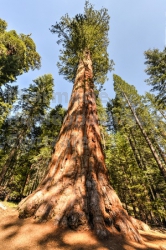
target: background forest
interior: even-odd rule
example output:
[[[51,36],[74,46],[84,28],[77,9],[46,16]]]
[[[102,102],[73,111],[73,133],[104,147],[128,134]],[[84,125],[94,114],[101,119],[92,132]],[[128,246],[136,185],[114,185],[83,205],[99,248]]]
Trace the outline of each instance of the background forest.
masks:
[[[113,186],[128,213],[150,224],[159,225],[166,225],[166,131],[166,97],[165,93],[166,87],[166,49],[160,51],[156,49],[145,51],[145,59],[147,78],[147,83],[151,85],[153,92],[148,92],[144,95],[140,95],[134,86],[127,83],[119,76],[114,74],[113,79],[114,84],[115,98],[109,100],[104,108],[99,94],[100,88],[96,93],[98,113],[102,138],[102,142],[111,185]],[[14,30],[7,31],[7,23],[1,19],[0,22],[0,199],[13,201],[17,202],[35,190],[47,171],[47,167],[49,162],[65,116],[66,110],[61,104],[52,107],[51,102],[53,95],[54,80],[52,74],[46,74],[35,79],[30,83],[29,87],[22,89],[21,94],[18,94],[18,86],[11,83],[16,81],[18,76],[31,70],[40,69],[41,59],[39,54],[36,50],[36,46],[30,35],[19,34]]]

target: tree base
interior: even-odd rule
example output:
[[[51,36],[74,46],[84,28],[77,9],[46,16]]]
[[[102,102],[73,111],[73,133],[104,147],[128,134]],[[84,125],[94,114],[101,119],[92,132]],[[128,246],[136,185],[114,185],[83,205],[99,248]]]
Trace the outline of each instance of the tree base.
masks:
[[[131,217],[127,213],[123,208],[114,190],[109,186],[109,193],[107,189],[107,194],[111,193],[110,199],[110,203],[108,204],[103,196],[99,199],[95,198],[95,192],[92,197],[79,197],[68,187],[64,193],[57,199],[57,194],[53,195],[53,192],[47,192],[43,190],[39,189],[23,200],[20,203],[18,207],[19,213],[19,218],[25,218],[33,216],[36,221],[41,222],[49,220],[53,220],[53,222],[56,227],[69,228],[73,230],[77,230],[81,231],[90,230],[94,231],[99,238],[108,238],[112,234],[118,233],[123,235],[126,239],[137,242],[142,243],[141,237],[138,231],[139,229],[144,230],[149,230],[149,228],[146,224]],[[114,204],[116,205],[111,205],[111,199]]]

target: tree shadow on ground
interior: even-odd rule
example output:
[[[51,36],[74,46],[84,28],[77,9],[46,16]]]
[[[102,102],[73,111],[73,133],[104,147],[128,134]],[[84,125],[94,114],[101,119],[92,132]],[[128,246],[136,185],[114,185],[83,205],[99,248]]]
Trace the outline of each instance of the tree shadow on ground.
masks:
[[[100,240],[91,232],[87,231],[77,231],[62,229],[57,229],[53,224],[53,222],[41,223],[36,223],[32,218],[24,219],[19,219],[18,214],[16,210],[10,210],[6,209],[9,211],[0,211],[0,250],[53,250],[131,250],[140,249],[149,250],[162,249],[166,249],[166,234],[157,233],[155,234],[151,232],[148,233],[142,232],[143,237],[145,241],[145,245],[141,245],[137,243],[127,241],[126,242],[120,234],[108,237],[110,239]],[[158,247],[161,245],[163,248]]]

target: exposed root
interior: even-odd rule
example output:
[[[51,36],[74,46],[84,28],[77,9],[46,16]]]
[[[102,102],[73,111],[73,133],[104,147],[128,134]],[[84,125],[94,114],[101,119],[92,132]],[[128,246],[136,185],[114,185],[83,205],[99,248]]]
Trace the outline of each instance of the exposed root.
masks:
[[[126,238],[130,240],[138,242],[142,242],[142,239],[139,233],[136,225],[132,223],[131,218],[123,208],[122,206],[112,206],[111,212],[112,216],[113,225],[116,229],[119,232]]]
[[[133,225],[139,230],[146,231],[150,231],[151,229],[148,225],[143,222],[139,220],[134,218],[135,217],[130,217],[130,221],[131,220]]]
[[[36,211],[40,205],[43,201],[43,193],[40,191],[36,191],[21,201],[18,206],[19,216],[19,218],[25,218],[33,216]]]

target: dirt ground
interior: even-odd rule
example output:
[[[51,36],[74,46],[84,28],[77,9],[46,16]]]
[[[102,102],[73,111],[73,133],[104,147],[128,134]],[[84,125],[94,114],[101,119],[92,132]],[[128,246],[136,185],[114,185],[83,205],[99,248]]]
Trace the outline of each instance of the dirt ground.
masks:
[[[18,219],[18,214],[16,209],[12,208],[8,208],[4,210],[0,208],[0,250],[136,250],[134,249],[142,250],[153,250],[155,249],[166,250],[166,234],[161,233],[152,231],[148,232],[140,232],[144,240],[144,246],[137,243],[126,241],[119,235],[113,236],[106,240],[98,240],[92,232],[77,232],[69,230],[56,230],[52,222],[42,223],[35,223],[33,219]]]

